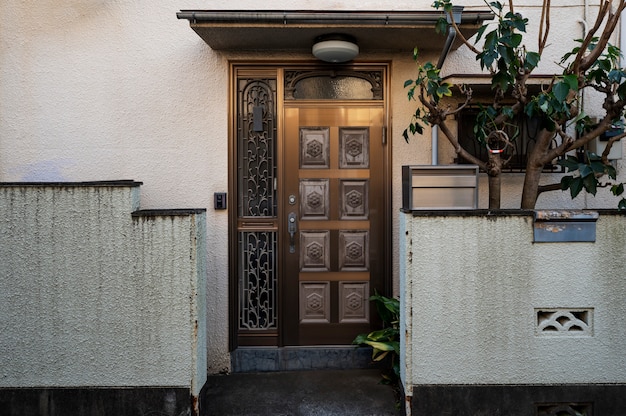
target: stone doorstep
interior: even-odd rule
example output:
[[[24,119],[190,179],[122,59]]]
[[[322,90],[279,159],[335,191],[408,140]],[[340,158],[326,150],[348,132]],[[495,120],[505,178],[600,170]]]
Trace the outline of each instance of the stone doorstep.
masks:
[[[312,370],[335,369],[365,369],[380,368],[386,364],[373,363],[371,357],[372,349],[367,347],[345,346],[330,347],[326,346],[319,347],[239,347],[231,353],[232,373]]]

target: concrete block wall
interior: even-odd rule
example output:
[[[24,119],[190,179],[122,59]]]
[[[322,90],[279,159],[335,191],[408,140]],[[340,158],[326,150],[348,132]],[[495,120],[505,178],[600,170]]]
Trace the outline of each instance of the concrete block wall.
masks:
[[[206,265],[205,246],[206,226],[204,210],[139,211],[139,183],[131,181],[111,182],[40,184],[0,184],[0,371],[0,388],[146,388],[171,387],[188,391],[187,396],[197,397],[206,380]]]
[[[470,387],[485,386],[576,386],[618,385],[617,396],[621,397],[626,389],[626,327],[624,319],[626,312],[626,216],[615,212],[601,212],[596,224],[596,242],[556,243],[537,243],[533,241],[533,212],[495,214],[477,211],[465,212],[401,214],[402,229],[400,242],[402,329],[402,381],[408,397],[416,403],[426,403],[433,387],[455,387],[459,396],[439,392],[433,396],[451,402],[451,397],[478,397],[467,392]],[[454,413],[459,414],[537,414],[514,409],[504,410],[502,390],[493,397],[486,395],[481,404],[492,403],[500,408],[483,409],[486,413]],[[617,401],[618,410],[592,414],[626,414],[626,401]],[[565,401],[579,401],[584,395],[578,395]]]

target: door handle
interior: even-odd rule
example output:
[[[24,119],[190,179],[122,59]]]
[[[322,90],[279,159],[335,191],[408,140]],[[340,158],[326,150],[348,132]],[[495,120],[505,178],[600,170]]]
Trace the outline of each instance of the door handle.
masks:
[[[295,253],[295,235],[297,231],[297,226],[296,215],[294,212],[290,212],[288,216],[288,230],[290,237],[289,253]]]

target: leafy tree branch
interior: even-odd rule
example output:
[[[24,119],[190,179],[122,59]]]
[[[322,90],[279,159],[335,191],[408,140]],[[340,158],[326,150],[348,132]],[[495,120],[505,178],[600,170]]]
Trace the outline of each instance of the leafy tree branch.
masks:
[[[540,128],[532,149],[527,155],[526,172],[520,206],[527,209],[534,208],[539,193],[557,189],[555,185],[539,185],[543,168],[561,159],[563,168],[574,174],[561,181],[560,189],[568,190],[574,198],[583,189],[594,194],[598,187],[606,186],[598,180],[604,176],[615,181],[616,175],[608,157],[611,147],[626,134],[614,135],[608,140],[606,150],[600,156],[582,152],[589,143],[608,131],[620,126],[626,104],[626,72],[620,66],[620,50],[609,43],[618,24],[620,15],[626,7],[626,0],[598,0],[598,17],[582,38],[575,40],[576,46],[561,59],[562,73],[553,73],[551,82],[534,93],[529,86],[529,78],[538,66],[548,43],[551,24],[551,0],[544,0],[542,4],[536,51],[528,49],[523,42],[529,20],[516,11],[513,0],[504,4],[499,1],[484,1],[496,18],[495,22],[484,25],[478,30],[473,44],[466,39],[452,16],[453,0],[436,0],[433,5],[445,13],[436,26],[439,31],[445,31],[450,24],[460,35],[461,40],[476,56],[480,70],[489,72],[491,80],[491,97],[489,104],[478,102],[471,89],[464,85],[452,85],[442,79],[439,68],[429,62],[419,63],[417,49],[413,54],[417,65],[417,78],[405,81],[409,99],[418,101],[418,106],[403,136],[409,142],[409,134],[422,134],[425,126],[437,126],[450,143],[458,157],[477,165],[489,175],[490,197],[490,209],[499,209],[500,175],[513,156],[512,152],[505,155],[503,149],[512,149],[522,130],[520,123],[527,119],[537,120]],[[464,148],[458,135],[445,122],[471,105],[479,107],[473,129],[474,137],[487,152],[487,160],[481,159]],[[582,107],[582,95],[585,89],[604,96],[602,106],[604,113],[598,121],[587,115]],[[623,184],[615,183],[611,189],[615,195],[623,194]],[[574,151],[587,156],[580,161],[570,153]],[[451,102],[456,102],[459,106],[452,108]],[[561,142],[554,145],[556,136]]]

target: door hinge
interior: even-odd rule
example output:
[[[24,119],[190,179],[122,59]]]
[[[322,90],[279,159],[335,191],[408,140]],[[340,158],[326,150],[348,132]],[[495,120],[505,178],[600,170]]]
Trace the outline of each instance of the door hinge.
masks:
[[[387,128],[388,127],[384,126],[382,128],[382,144],[383,146],[387,144]]]

